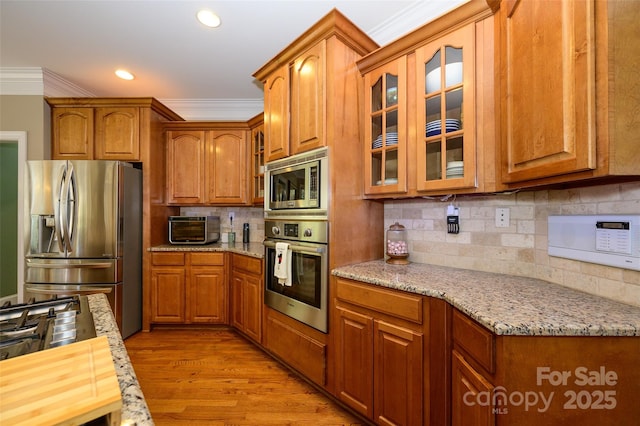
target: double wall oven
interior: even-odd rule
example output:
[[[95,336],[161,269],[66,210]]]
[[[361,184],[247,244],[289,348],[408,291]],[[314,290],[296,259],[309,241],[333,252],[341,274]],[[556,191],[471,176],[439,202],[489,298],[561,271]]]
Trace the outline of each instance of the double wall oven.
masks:
[[[267,306],[318,330],[326,333],[328,329],[328,284],[329,224],[327,219],[328,193],[328,164],[327,147],[268,163],[265,168],[265,272],[265,302]]]

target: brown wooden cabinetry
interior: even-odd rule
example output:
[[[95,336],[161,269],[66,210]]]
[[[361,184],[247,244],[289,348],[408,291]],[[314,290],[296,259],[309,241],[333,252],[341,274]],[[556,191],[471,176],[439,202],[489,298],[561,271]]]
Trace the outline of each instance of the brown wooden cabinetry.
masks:
[[[225,253],[183,252],[153,252],[152,257],[151,280],[151,323],[178,323],[182,324],[199,323],[207,323],[224,324],[228,322],[228,294],[224,262]]]
[[[265,157],[267,162],[327,145],[327,135],[333,135],[333,126],[341,126],[346,121],[355,120],[357,123],[357,117],[340,115],[341,108],[334,109],[329,106],[337,99],[352,101],[345,97],[350,88],[344,86],[349,77],[346,72],[360,56],[369,52],[378,47],[373,41],[335,9],[297,39],[277,56],[254,74],[255,78],[263,82],[265,97]],[[340,142],[351,142],[348,139]],[[336,138],[341,134],[336,132]]]
[[[634,63],[640,54],[640,43],[629,43],[636,33],[640,10],[633,2],[615,1],[557,1],[542,7],[535,0],[508,1],[501,1],[499,18],[501,69],[500,97],[502,101],[500,118],[501,132],[502,180],[513,188],[574,181],[600,177],[639,175],[640,146],[637,142],[637,105],[640,95]]]
[[[369,198],[410,197],[431,194],[487,192],[495,190],[495,109],[494,78],[495,70],[493,9],[485,1],[472,1],[359,60],[358,66],[364,78],[364,128],[365,193]]]
[[[147,140],[150,130],[150,108],[162,108],[158,103],[151,99],[121,98],[48,98],[47,101],[52,107],[52,159],[66,159],[142,161],[141,150],[141,140]],[[180,119],[166,110],[171,119]]]
[[[250,164],[251,190],[251,203],[254,205],[262,205],[264,201],[264,171],[265,161],[264,114],[261,113],[248,121],[251,129],[250,148]]]
[[[424,352],[425,348],[424,327],[427,311],[424,299],[420,296],[377,288],[338,278],[337,288],[336,317],[336,394],[340,400],[361,414],[379,424],[396,425],[423,424],[424,385],[425,381]]]
[[[184,122],[167,124],[167,171],[166,198],[168,204],[185,205],[244,205],[248,203],[250,186],[248,177],[249,171],[247,150],[249,127],[243,123],[218,123]]]
[[[232,254],[232,268],[230,284],[231,288],[231,325],[258,343],[261,343],[262,338],[263,288],[262,261],[260,259],[238,254]]]

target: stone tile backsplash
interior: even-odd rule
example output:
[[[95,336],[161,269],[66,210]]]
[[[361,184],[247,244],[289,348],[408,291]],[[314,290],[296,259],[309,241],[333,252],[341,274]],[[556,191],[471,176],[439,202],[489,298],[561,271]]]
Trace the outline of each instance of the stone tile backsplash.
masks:
[[[547,251],[547,219],[550,214],[640,214],[640,182],[634,182],[563,190],[543,190],[481,196],[461,196],[443,201],[439,199],[420,199],[385,201],[385,229],[397,221],[406,227],[409,241],[410,258],[412,262],[432,264],[537,278],[630,304],[640,306],[640,272],[548,256]],[[446,208],[452,202],[460,210],[460,234],[448,234],[446,224]],[[509,207],[510,223],[508,228],[495,227],[495,214],[498,207]]]
[[[190,216],[205,215],[219,216],[221,225],[221,233],[229,232],[231,229],[231,224],[229,218],[229,213],[234,212],[235,218],[233,222],[233,229],[236,234],[236,241],[242,242],[242,237],[243,223],[250,223],[250,242],[261,243],[264,239],[264,213],[263,208],[249,207],[180,207],[180,214]]]

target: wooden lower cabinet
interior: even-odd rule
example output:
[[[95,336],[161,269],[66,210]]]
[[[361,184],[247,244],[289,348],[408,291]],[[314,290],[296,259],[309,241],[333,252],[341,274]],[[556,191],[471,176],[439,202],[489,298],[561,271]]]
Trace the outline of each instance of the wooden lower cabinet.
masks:
[[[224,262],[225,253],[181,252],[158,252],[152,253],[151,290],[151,323],[177,323],[181,324],[200,323],[223,324],[228,323],[228,294]]]
[[[231,287],[231,325],[250,338],[258,343],[262,341],[263,288],[262,267],[262,260],[260,259],[238,254],[232,254],[232,265],[230,285]]]
[[[335,341],[336,351],[336,394],[339,399],[357,412],[381,425],[422,425],[424,420],[425,370],[425,357],[424,316],[428,313],[421,296],[381,289],[356,283],[348,280],[339,279],[337,286],[336,316],[337,320]]]
[[[452,425],[555,425],[578,424],[582,426],[618,425],[631,424],[640,414],[637,396],[640,391],[640,337],[610,336],[523,336],[495,335],[455,308],[452,316],[453,342],[451,374]]]
[[[454,350],[452,354],[452,426],[466,426],[471,425],[484,426],[495,425],[495,415],[491,406],[478,404],[477,401],[484,400],[483,397],[487,395],[492,395],[494,386],[490,383],[467,363],[461,354]]]

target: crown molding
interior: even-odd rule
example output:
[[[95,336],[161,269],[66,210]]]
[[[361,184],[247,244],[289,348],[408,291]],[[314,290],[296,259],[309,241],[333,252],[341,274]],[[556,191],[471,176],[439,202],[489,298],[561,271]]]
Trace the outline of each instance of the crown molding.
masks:
[[[265,102],[261,99],[158,99],[166,106],[188,121],[246,121],[263,111]]]
[[[396,13],[391,15],[388,19],[367,32],[381,47],[393,41],[451,10],[471,0],[459,0],[433,1],[417,0],[412,4],[401,9]]]
[[[55,73],[45,68],[35,67],[0,67],[0,95],[29,95],[59,97],[94,97],[94,94],[72,83]]]

